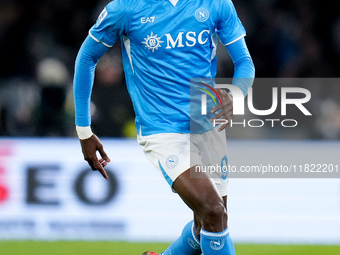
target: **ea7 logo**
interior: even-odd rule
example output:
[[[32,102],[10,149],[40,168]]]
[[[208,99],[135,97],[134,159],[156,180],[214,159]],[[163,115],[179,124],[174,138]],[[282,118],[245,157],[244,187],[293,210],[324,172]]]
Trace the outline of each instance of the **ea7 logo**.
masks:
[[[178,47],[178,48],[187,46],[191,47],[196,45],[198,43],[197,42],[202,45],[206,43],[207,42],[209,38],[210,32],[209,30],[204,30],[199,33],[193,32],[195,31],[191,31],[187,32],[184,36],[184,32],[180,32],[177,36],[175,40],[173,38],[170,33],[164,34],[167,38],[167,45],[166,49],[169,49]]]
[[[151,16],[153,17],[143,17],[142,16],[141,21],[142,24],[149,23],[147,22],[153,23],[155,19],[155,16]]]

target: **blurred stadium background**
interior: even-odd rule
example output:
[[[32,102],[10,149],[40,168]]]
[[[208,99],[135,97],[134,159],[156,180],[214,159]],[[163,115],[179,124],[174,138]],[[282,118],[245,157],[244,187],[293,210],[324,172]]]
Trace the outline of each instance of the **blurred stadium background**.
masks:
[[[191,213],[168,188],[166,184],[147,161],[135,141],[134,117],[131,103],[125,87],[119,43],[100,60],[97,68],[92,103],[94,132],[101,137],[113,161],[108,167],[111,182],[105,182],[83,162],[79,144],[75,136],[72,91],[72,79],[74,62],[78,49],[101,10],[110,1],[22,0],[0,0],[0,254],[139,254],[148,248],[160,251],[178,236],[184,223],[190,219]],[[307,104],[314,116],[302,119],[298,112],[293,111],[292,116],[301,120],[298,129],[272,128],[268,125],[259,129],[243,128],[228,129],[230,160],[239,163],[246,158],[255,164],[266,163],[266,158],[271,157],[284,164],[291,162],[291,154],[299,163],[313,163],[340,164],[340,78],[340,1],[327,2],[319,0],[233,0],[247,31],[247,42],[256,67],[256,77],[273,78],[285,81],[291,79],[312,92],[312,100]],[[257,178],[253,179],[230,179],[230,223],[238,254],[340,254],[340,178],[310,178],[268,179]],[[224,47],[218,47],[218,77],[232,77],[233,66]],[[258,85],[254,94],[255,105],[265,110],[272,91]]]

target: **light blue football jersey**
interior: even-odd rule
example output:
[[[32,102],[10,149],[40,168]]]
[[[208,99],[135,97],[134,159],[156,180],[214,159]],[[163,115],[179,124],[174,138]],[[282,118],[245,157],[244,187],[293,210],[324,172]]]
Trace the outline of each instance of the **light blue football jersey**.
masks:
[[[216,74],[216,50],[217,36],[225,46],[245,36],[245,30],[240,21],[231,0],[181,0],[177,2],[173,0],[116,0],[109,3],[99,16],[97,22],[90,30],[89,34],[95,40],[109,47],[113,46],[117,40],[122,39],[123,62],[127,85],[133,104],[136,116],[136,124],[137,132],[142,135],[149,135],[159,133],[190,133],[190,79],[200,77],[212,80]]]

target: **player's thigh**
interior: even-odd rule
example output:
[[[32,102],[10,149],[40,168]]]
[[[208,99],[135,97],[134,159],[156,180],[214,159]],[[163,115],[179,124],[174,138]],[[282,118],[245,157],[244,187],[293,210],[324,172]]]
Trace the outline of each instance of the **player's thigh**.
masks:
[[[143,148],[144,153],[150,161],[163,175],[171,187],[192,207],[191,200],[196,204],[200,205],[200,201],[205,202],[207,197],[215,196],[217,194],[216,198],[212,204],[225,194],[224,187],[226,183],[218,174],[217,176],[204,173],[194,173],[189,171],[184,174],[185,171],[198,165],[207,165],[220,164],[221,160],[221,155],[225,155],[226,146],[224,141],[224,147],[219,145],[221,138],[221,134],[217,133],[213,130],[200,134],[194,134],[164,133],[146,136],[138,136],[138,142]],[[181,176],[181,180],[174,187],[174,182]],[[189,186],[190,190],[186,190]],[[223,185],[218,184],[223,183]]]
[[[191,161],[190,158],[190,134],[172,133],[160,133],[162,134],[157,134],[145,136],[138,135],[137,141],[142,147],[145,154],[149,160],[162,174],[170,186],[171,188],[174,182],[178,177],[181,174],[185,171],[190,168]],[[201,164],[201,162],[194,161],[197,164]]]
[[[213,182],[205,173],[201,173],[201,176],[195,176],[195,178],[191,178],[190,169],[184,172],[177,178],[173,184],[173,188],[179,195],[182,199],[195,213],[200,214],[205,208],[209,207],[223,203],[223,201],[219,194],[218,190]]]
[[[202,134],[196,134],[191,136],[191,143],[196,145],[191,147],[199,151],[200,159],[202,162],[203,167],[201,168],[208,176],[214,183],[221,197],[226,196],[228,183],[227,176],[227,167],[228,163],[227,152],[227,147],[226,136],[225,131],[219,132],[216,128]],[[196,168],[192,173],[192,177],[196,175],[197,169],[199,172],[200,168]],[[192,149],[192,155],[197,153]]]

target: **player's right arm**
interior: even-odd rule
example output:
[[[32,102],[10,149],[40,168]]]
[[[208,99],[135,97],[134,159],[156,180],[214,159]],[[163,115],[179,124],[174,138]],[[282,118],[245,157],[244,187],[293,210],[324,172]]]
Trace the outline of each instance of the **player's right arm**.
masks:
[[[103,148],[103,146],[97,136],[92,133],[91,128],[90,102],[95,70],[98,61],[115,43],[127,29],[128,21],[127,11],[123,0],[116,0],[109,3],[100,14],[96,22],[91,28],[87,37],[84,41],[78,53],[75,64],[74,85],[75,116],[76,120],[76,130],[81,143],[82,151],[85,159],[89,164],[93,170],[99,170],[103,177],[107,179],[108,177],[104,169],[106,165],[110,160]],[[96,154],[97,150],[102,157],[98,159]]]
[[[79,137],[84,157],[93,170],[98,170],[106,180],[108,177],[104,169],[104,168],[110,160],[106,154],[100,141],[97,136],[92,133],[90,126],[91,122],[90,109],[90,101],[92,88],[94,80],[94,76],[95,68],[99,59],[106,53],[109,48],[99,42],[97,42],[89,36],[88,36],[83,43],[78,53],[75,64],[74,85],[74,98],[75,106],[76,128],[78,137]],[[98,159],[96,154],[98,150],[102,158]]]

